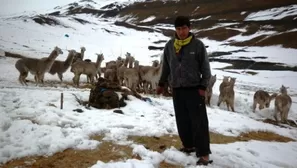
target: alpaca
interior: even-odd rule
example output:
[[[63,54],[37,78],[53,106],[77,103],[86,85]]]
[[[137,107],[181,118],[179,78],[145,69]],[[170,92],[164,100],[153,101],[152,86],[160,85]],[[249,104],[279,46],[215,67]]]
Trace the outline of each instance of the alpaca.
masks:
[[[81,74],[85,74],[86,75],[90,78],[92,84],[93,82],[94,84],[94,78],[97,74],[98,73],[98,69],[100,66],[100,64],[104,58],[103,54],[97,54],[97,60],[95,64],[93,63],[88,62],[80,60],[72,64],[71,69],[70,71],[74,73],[74,75],[75,75],[73,79],[74,85],[79,86],[79,79]]]
[[[151,84],[153,92],[155,92],[157,87],[157,83],[158,83],[160,78],[163,64],[163,56],[162,54],[160,64],[156,67],[152,67],[152,66],[145,68],[145,69],[141,67],[139,69],[140,79],[147,82]],[[145,93],[148,93],[147,89],[148,89],[146,84],[144,87]]]
[[[63,61],[55,60],[49,72],[49,73],[53,75],[57,73],[58,76],[61,82],[63,81],[63,73],[65,73],[72,63],[74,56],[78,53],[74,50],[68,50],[68,56],[65,61]]]
[[[292,100],[290,96],[287,93],[287,88],[282,85],[280,89],[280,93],[282,93],[275,97],[275,103],[274,118],[278,123],[277,114],[280,113],[282,123],[287,122],[288,114],[290,110],[292,104]]]
[[[228,84],[221,88],[222,90],[219,95],[219,99],[217,105],[220,106],[221,102],[226,102],[227,107],[228,111],[230,111],[230,107],[233,112],[235,112],[234,108],[234,104],[235,96],[234,87],[236,79],[237,78],[231,78],[230,82],[228,82]]]
[[[135,61],[134,64],[134,68],[128,68],[124,71],[124,75],[123,76],[127,87],[130,88],[130,89],[135,91],[137,86],[138,85],[140,80],[139,79],[140,75],[139,77],[139,61]]]
[[[62,50],[56,46],[49,56],[49,57],[39,59],[35,58],[22,58],[18,60],[15,64],[16,69],[18,70],[20,74],[19,77],[19,82],[23,85],[27,85],[26,81],[26,77],[27,77],[29,72],[34,75],[36,75],[34,77],[36,84],[41,83],[43,83],[44,74],[49,71],[55,60],[58,56],[59,54],[63,54]]]
[[[210,106],[210,102],[213,92],[213,87],[216,81],[216,75],[215,75],[211,76],[211,77],[209,81],[209,83],[206,89],[205,100],[205,105],[206,103],[209,107]]]
[[[85,59],[84,61],[92,64],[97,67],[97,74],[95,76],[96,80],[100,77],[102,72],[101,71],[101,64],[104,59],[103,54],[101,54],[96,53],[97,56],[100,56],[101,60],[100,61],[97,66],[97,62],[93,62],[90,60],[89,62],[87,58],[87,62]],[[91,80],[87,75],[87,83],[90,83],[91,81]],[[101,56],[102,55],[102,58]]]
[[[261,111],[264,107],[269,108],[270,104],[270,102],[278,95],[275,93],[271,95],[270,96],[268,92],[261,90],[259,90],[255,92],[253,99],[253,111],[254,113],[257,105],[258,104],[259,104],[259,108]]]
[[[84,58],[84,54],[86,50],[86,48],[84,47],[79,48],[81,49],[81,52],[80,53],[76,53],[76,54],[73,59],[73,62],[71,63],[74,63],[79,60],[83,60]]]

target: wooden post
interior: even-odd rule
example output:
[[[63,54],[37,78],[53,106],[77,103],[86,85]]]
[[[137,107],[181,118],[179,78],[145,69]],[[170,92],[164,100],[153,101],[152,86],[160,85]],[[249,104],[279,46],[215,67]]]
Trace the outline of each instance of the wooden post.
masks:
[[[61,93],[61,100],[60,105],[60,109],[63,109],[63,93]]]

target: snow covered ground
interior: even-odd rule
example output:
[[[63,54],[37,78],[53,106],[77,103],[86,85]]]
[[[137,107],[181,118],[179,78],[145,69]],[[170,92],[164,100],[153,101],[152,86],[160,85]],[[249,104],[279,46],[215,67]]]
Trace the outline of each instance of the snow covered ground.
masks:
[[[125,115],[113,113],[112,110],[85,109],[76,102],[73,93],[87,101],[89,94],[89,89],[78,89],[59,84],[57,76],[45,74],[45,81],[57,81],[52,86],[38,87],[31,83],[27,88],[18,83],[18,72],[13,65],[17,59],[0,57],[0,164],[21,157],[37,155],[52,155],[67,148],[82,149],[94,149],[102,142],[90,139],[90,135],[105,133],[105,140],[112,140],[118,143],[130,145],[133,149],[133,153],[140,155],[142,160],[131,159],[124,161],[105,163],[98,158],[98,163],[91,168],[130,168],[134,167],[149,168],[154,168],[163,160],[175,164],[182,165],[189,168],[193,168],[197,159],[194,154],[188,156],[178,151],[175,147],[171,147],[160,153],[146,149],[144,146],[135,144],[127,139],[128,135],[147,136],[160,136],[166,134],[177,134],[173,110],[172,100],[161,97],[151,97],[152,103],[144,102],[133,97],[129,97],[128,105],[122,109]],[[149,65],[153,59],[149,56],[161,53],[157,51],[149,51],[146,47],[155,41],[169,39],[158,33],[141,32],[113,25],[111,20],[107,21],[99,20],[87,15],[77,15],[76,17],[85,19],[96,24],[92,25],[83,25],[71,21],[67,18],[61,18],[61,22],[71,28],[42,26],[30,21],[24,22],[20,19],[1,18],[0,25],[0,49],[38,58],[47,56],[56,45],[64,49],[78,49],[82,46],[86,47],[86,57],[95,60],[95,53],[102,52],[105,56],[105,61],[109,61],[126,52],[131,52],[140,63]],[[252,110],[252,96],[257,89],[263,89],[272,92],[278,92],[279,87],[283,84],[289,87],[288,93],[292,96],[293,105],[289,114],[289,119],[297,120],[297,73],[286,71],[260,71],[255,75],[244,74],[240,70],[238,74],[214,69],[226,66],[228,64],[216,63],[211,63],[212,73],[217,75],[217,81],[214,87],[214,95],[211,103],[213,107],[207,108],[210,127],[210,131],[231,136],[237,136],[241,133],[253,131],[270,131],[297,140],[297,128],[283,128],[255,120],[257,119],[272,118],[274,104],[273,100],[269,109],[258,110],[254,114]],[[208,167],[239,167],[283,167],[292,168],[297,165],[297,142],[282,143],[278,142],[253,141],[226,144],[211,144],[212,153],[211,158],[215,162]],[[297,65],[297,61],[292,55],[296,55],[297,51],[293,49],[285,49],[277,46],[275,47],[247,47],[251,52],[243,54],[258,56],[268,56],[273,61],[288,63]],[[226,106],[216,107],[220,81],[224,75],[236,77],[235,92],[235,113],[226,111]],[[206,39],[201,40],[211,47],[207,51],[229,51],[241,49],[238,47],[230,47],[217,42]],[[64,75],[64,81],[71,82],[73,75],[69,70]],[[59,109],[61,92],[64,93],[64,109]],[[56,59],[63,60],[68,56],[66,51]],[[84,112],[80,114],[72,111],[78,108],[83,108]],[[109,34],[104,28],[115,32]],[[29,75],[28,79],[33,81],[33,76]],[[69,38],[65,38],[64,34],[69,34]],[[82,76],[82,81],[86,81],[86,77]],[[41,9],[37,4],[36,9]]]

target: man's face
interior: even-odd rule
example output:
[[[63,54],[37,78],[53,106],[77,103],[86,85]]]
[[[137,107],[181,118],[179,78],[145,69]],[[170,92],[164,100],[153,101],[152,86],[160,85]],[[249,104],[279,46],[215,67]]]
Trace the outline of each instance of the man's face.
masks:
[[[182,40],[186,39],[188,37],[190,29],[188,26],[184,25],[184,26],[174,28],[176,29],[176,33],[179,39]]]

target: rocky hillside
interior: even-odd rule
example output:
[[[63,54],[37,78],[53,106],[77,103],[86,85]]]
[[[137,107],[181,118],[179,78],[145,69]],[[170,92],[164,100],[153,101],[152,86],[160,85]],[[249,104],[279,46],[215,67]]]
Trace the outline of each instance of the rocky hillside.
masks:
[[[178,15],[187,15],[191,17],[193,25],[192,28],[197,37],[205,37],[219,41],[223,41],[227,44],[238,46],[260,46],[281,45],[287,48],[297,48],[297,42],[295,38],[297,35],[296,23],[297,17],[297,4],[296,0],[271,0],[267,1],[245,0],[182,0],[178,1],[160,0],[149,0],[142,2],[136,2],[128,4],[113,3],[103,6],[96,6],[97,2],[90,0],[82,0],[78,3],[72,3],[65,7],[56,7],[54,12],[43,15],[33,16],[33,20],[41,24],[56,24],[54,17],[70,16],[75,20],[83,24],[91,24],[90,21],[80,19],[75,17],[76,14],[90,14],[107,18],[112,18],[116,17],[122,19],[116,19],[115,24],[143,31],[158,31],[167,36],[171,36],[173,32],[172,25],[174,18]]]
[[[296,0],[271,0],[267,1],[245,0],[182,0],[178,1],[168,0],[157,0],[117,1],[109,0],[103,1],[81,0],[62,6],[57,6],[53,10],[41,13],[35,14],[17,16],[9,19],[31,23],[33,21],[41,25],[45,25],[41,32],[49,28],[63,27],[63,32],[76,31],[83,35],[82,29],[90,28],[90,30],[98,35],[97,29],[103,30],[108,35],[116,35],[115,39],[124,35],[121,28],[130,28],[140,31],[141,37],[142,32],[156,32],[153,39],[149,37],[149,41],[143,46],[139,46],[153,50],[159,50],[149,56],[154,57],[164,46],[167,38],[159,38],[161,33],[170,38],[174,32],[173,22],[177,15],[186,15],[190,16],[192,23],[192,32],[198,37],[211,40],[215,40],[221,47],[220,49],[212,48],[212,44],[206,43],[210,48],[209,56],[210,61],[217,62],[230,63],[223,69],[241,69],[289,71],[297,71],[296,61],[294,61],[294,49],[297,49],[297,28],[296,24],[297,16],[297,4]],[[281,46],[289,50],[287,53],[277,52],[277,49],[265,48],[270,51],[262,56],[262,52],[255,52],[251,46],[261,46],[256,49],[262,48],[262,46],[274,46],[276,45]],[[20,57],[17,54],[6,52],[6,56]],[[226,46],[233,48],[229,50],[220,50]],[[19,44],[24,47],[31,47],[27,44]],[[269,53],[274,53],[275,57],[271,59],[268,57],[274,57]],[[11,40],[12,44],[20,42]],[[93,40],[84,44],[92,44]],[[107,21],[110,24],[100,24]]]

